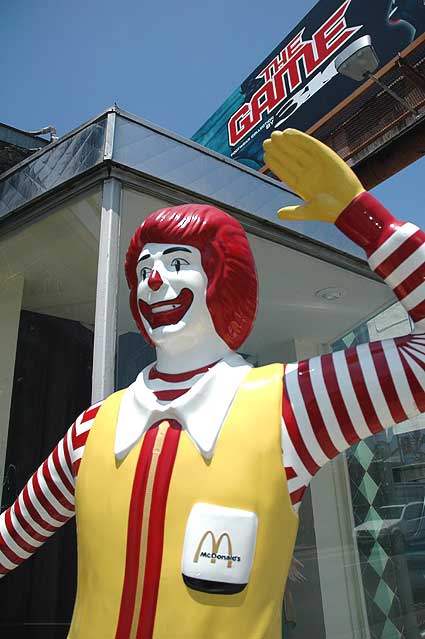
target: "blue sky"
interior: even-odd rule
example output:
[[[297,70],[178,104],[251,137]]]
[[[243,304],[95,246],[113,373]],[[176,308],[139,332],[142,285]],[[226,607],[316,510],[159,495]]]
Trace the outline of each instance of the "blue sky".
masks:
[[[29,131],[52,123],[62,135],[115,102],[123,108],[189,138],[221,103],[315,4],[312,0],[268,0],[267,4],[245,0],[184,1],[108,0],[0,0],[0,35],[3,55],[0,60],[1,84],[0,121]],[[423,203],[419,188],[425,165],[422,159],[379,187],[375,192],[398,216],[406,218],[410,211],[420,212]]]

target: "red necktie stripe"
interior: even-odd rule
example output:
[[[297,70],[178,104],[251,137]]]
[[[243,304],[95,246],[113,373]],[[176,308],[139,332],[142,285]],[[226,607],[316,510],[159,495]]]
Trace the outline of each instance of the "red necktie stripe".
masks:
[[[131,498],[128,528],[126,565],[116,639],[128,639],[132,637],[139,639],[151,639],[154,625],[162,559],[165,514],[169,485],[177,451],[181,429],[177,422],[170,420],[156,463],[153,454],[158,444],[160,424],[156,424],[145,435],[136,469]],[[155,473],[151,497],[148,488],[149,478],[155,468]],[[147,548],[143,557],[142,539],[147,535]],[[144,574],[139,568],[145,561]],[[136,594],[141,591],[141,598]]]
[[[147,555],[142,601],[137,631],[137,639],[152,639],[159,587],[162,559],[165,519],[165,515],[169,486],[178,446],[181,430],[179,423],[170,420],[170,427],[167,432],[162,451],[158,463],[155,480],[149,521],[148,544],[149,551]]]
[[[125,573],[118,624],[115,639],[128,639],[131,628],[135,602],[140,552],[140,540],[146,487],[152,452],[158,429],[158,424],[147,432],[144,438],[137,465],[134,479],[130,504],[128,524],[126,559]]]

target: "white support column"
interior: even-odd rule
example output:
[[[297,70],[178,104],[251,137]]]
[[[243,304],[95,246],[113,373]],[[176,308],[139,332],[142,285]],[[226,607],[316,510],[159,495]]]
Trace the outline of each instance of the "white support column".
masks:
[[[359,557],[353,534],[354,524],[345,458],[341,456],[322,468],[312,482],[311,489],[315,530],[318,554],[318,559],[326,636],[330,638],[337,637],[341,639],[363,639],[369,636],[367,616],[361,579]]]
[[[1,295],[0,328],[0,444],[0,496],[3,483],[9,424],[11,400],[13,388],[13,383],[19,325],[23,294],[24,280],[23,276],[15,276],[0,284]]]
[[[117,313],[120,226],[121,190],[121,182],[113,177],[104,181],[103,189],[97,282],[95,324],[92,388],[92,402],[94,403],[103,399],[114,391]]]

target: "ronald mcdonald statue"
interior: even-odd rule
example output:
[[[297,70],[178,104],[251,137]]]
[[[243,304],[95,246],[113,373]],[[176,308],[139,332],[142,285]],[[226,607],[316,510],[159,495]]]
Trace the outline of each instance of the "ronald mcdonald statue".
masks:
[[[78,542],[78,588],[69,639],[279,639],[281,635],[281,604],[297,531],[297,510],[308,483],[322,465],[361,439],[425,411],[425,303],[425,260],[424,235],[415,225],[397,221],[374,197],[364,191],[356,176],[334,152],[307,135],[291,129],[274,133],[264,145],[266,165],[306,202],[302,205],[279,210],[278,217],[331,222],[366,251],[371,269],[384,278],[409,313],[416,327],[411,336],[372,343],[292,364],[253,368],[236,352],[250,332],[256,314],[257,276],[251,250],[241,225],[226,213],[206,204],[179,206],[156,211],[141,224],[130,242],[125,265],[132,314],[145,339],[156,348],[157,361],[144,369],[130,387],[85,410],[0,519],[0,575],[4,575],[33,553],[59,526],[76,514]]]

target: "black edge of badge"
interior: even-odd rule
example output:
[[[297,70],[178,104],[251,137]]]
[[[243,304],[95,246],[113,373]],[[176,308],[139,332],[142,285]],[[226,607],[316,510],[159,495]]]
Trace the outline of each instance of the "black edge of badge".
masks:
[[[185,584],[190,588],[197,591],[213,594],[229,595],[241,592],[245,589],[247,583],[242,584],[214,581],[185,576],[187,575],[182,574],[183,579]]]

